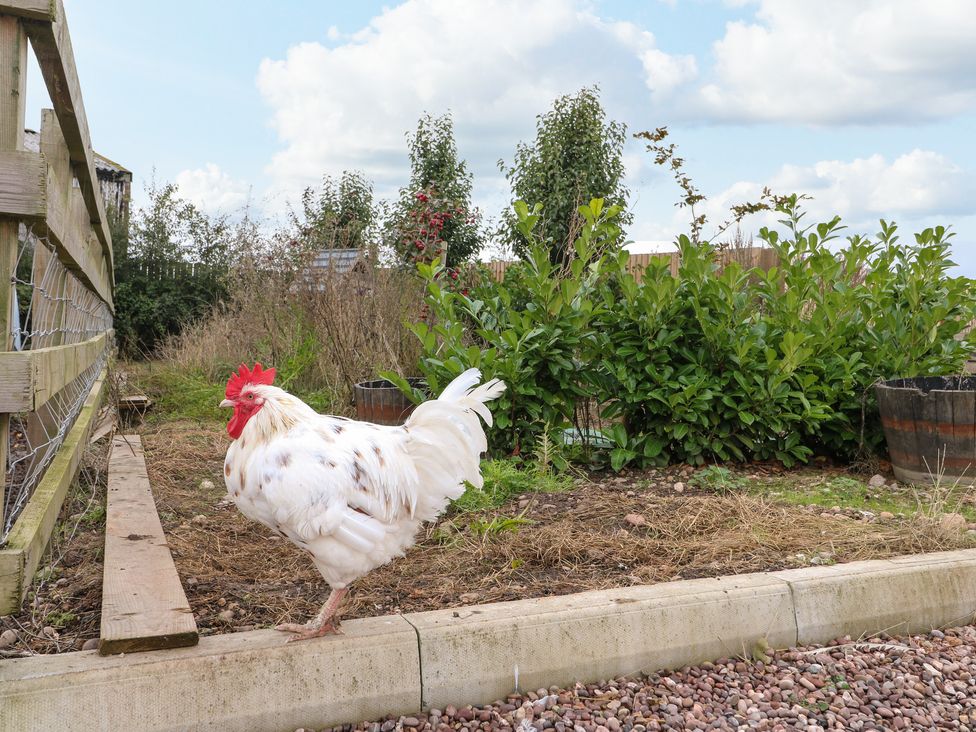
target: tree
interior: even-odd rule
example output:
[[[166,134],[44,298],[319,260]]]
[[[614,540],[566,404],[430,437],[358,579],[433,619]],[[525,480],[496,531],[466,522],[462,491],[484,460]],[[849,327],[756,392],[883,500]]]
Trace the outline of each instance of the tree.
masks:
[[[531,207],[538,203],[543,205],[535,234],[548,243],[552,263],[564,262],[583,223],[577,209],[599,197],[608,206],[621,206],[618,222],[625,225],[633,219],[625,210],[629,191],[622,183],[624,172],[622,152],[626,134],[626,125],[613,121],[607,122],[605,113],[600,103],[598,87],[582,88],[577,94],[559,97],[549,112],[538,117],[536,139],[533,144],[519,143],[511,167],[499,160],[499,167],[511,184],[514,200],[522,200]],[[526,255],[527,241],[518,229],[516,216],[511,208],[503,214],[501,234],[520,257]]]
[[[454,134],[452,117],[449,113],[438,117],[426,114],[419,120],[415,132],[407,135],[412,174],[408,186],[401,189],[389,223],[388,233],[391,242],[404,261],[413,262],[421,251],[426,256],[445,256],[450,267],[469,260],[477,254],[482,245],[479,229],[480,215],[471,205],[472,176],[463,160],[459,160]],[[437,226],[429,225],[432,220]]]
[[[338,179],[324,175],[320,189],[306,188],[301,196],[302,209],[299,215],[292,211],[292,223],[304,248],[324,249],[345,248],[363,248],[372,243],[372,229],[378,217],[377,207],[373,199],[373,188],[371,182],[359,171],[344,171]]]
[[[209,312],[212,306],[227,297],[227,272],[234,254],[233,229],[225,217],[211,217],[180,197],[176,185],[150,185],[147,190],[148,204],[137,211],[129,223],[114,215],[110,220],[116,257],[115,328],[121,350],[129,357],[150,354],[162,339]]]

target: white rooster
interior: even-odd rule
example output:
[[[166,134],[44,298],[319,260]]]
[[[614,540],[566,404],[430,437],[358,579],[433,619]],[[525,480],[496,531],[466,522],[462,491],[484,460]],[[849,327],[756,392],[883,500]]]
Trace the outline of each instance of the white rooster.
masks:
[[[233,440],[225,457],[224,472],[228,494],[245,515],[264,524],[306,551],[332,590],[317,617],[306,625],[284,624],[277,629],[297,634],[291,640],[306,639],[338,631],[337,609],[351,582],[405,552],[414,542],[420,523],[435,519],[451,500],[463,494],[465,481],[481,488],[480,456],[488,446],[478,415],[491,427],[493,417],[484,403],[502,394],[506,385],[497,379],[478,386],[481,376],[477,369],[467,370],[448,385],[438,399],[419,404],[403,426],[384,426],[319,414],[301,400],[272,385],[275,371],[256,364],[253,371],[243,365],[228,381],[222,407],[232,407],[234,411],[226,429]]]

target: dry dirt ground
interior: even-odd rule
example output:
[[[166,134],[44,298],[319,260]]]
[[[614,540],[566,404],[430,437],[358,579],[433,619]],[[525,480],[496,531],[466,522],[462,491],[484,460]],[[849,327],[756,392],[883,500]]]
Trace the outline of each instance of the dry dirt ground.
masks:
[[[494,509],[449,515],[426,529],[406,556],[372,572],[353,586],[342,616],[350,618],[569,593],[593,589],[874,558],[976,545],[976,525],[943,521],[943,510],[902,517],[851,508],[796,504],[797,490],[835,480],[847,487],[860,486],[868,498],[885,498],[891,487],[872,489],[830,466],[791,471],[765,464],[736,468],[732,476],[748,481],[752,489],[719,492],[696,486],[695,471],[688,467],[581,476],[568,491],[523,494]],[[286,622],[305,622],[318,608],[329,590],[306,556],[290,543],[244,517],[225,498],[221,469],[228,440],[220,425],[183,421],[141,427],[148,469],[163,527],[202,634],[239,631]],[[93,450],[82,484],[62,511],[62,528],[54,556],[40,575],[41,582],[19,615],[0,618],[0,630],[14,631],[0,642],[0,655],[72,650],[97,637],[100,599],[105,457]]]

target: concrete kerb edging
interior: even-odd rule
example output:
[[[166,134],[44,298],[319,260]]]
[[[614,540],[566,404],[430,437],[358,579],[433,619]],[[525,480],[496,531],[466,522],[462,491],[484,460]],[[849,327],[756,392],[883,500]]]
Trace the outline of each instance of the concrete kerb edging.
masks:
[[[437,707],[491,702],[514,691],[663,669],[749,653],[760,638],[774,648],[824,642],[847,634],[855,638],[880,632],[911,633],[972,622],[976,605],[976,549],[884,560],[661,584],[421,613],[348,621],[341,636],[287,645],[275,631],[257,631],[204,638],[197,647],[110,657],[92,651],[0,661],[0,729],[154,730],[183,729],[290,730],[300,727],[318,728]]]

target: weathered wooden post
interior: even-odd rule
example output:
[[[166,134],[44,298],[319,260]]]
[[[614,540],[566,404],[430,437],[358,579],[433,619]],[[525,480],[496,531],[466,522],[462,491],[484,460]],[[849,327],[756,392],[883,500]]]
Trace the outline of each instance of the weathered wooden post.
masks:
[[[27,40],[25,31],[19,18],[7,15],[0,15],[0,154],[23,150],[25,115]],[[18,246],[18,219],[0,212],[0,352],[12,349],[11,315],[14,298],[12,277]],[[5,489],[7,473],[10,417],[9,413],[0,413],[0,533],[4,524]]]

